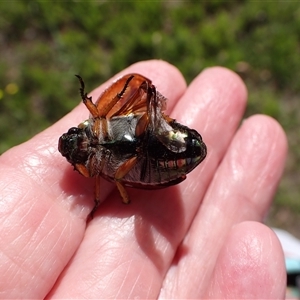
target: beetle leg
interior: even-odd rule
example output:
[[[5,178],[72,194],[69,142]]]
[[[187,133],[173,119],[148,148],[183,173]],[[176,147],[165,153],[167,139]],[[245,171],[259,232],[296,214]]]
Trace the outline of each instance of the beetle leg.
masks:
[[[115,181],[120,194],[123,200],[124,205],[125,204],[128,204],[130,201],[128,194],[124,186],[121,182],[124,177],[133,167],[136,163],[137,162],[137,158],[136,156],[129,159],[118,168],[115,174]]]
[[[77,171],[85,177],[90,177],[89,170],[82,164],[75,164],[74,167]]]
[[[87,94],[86,92],[85,94],[85,85],[83,80],[79,75],[75,75],[79,80],[81,86],[80,89],[81,99],[82,97],[83,102],[93,117],[94,118],[95,118],[99,117],[99,113],[97,107],[92,101],[92,97],[88,97]]]
[[[102,101],[97,100],[97,110],[99,114],[97,115],[102,118],[108,117],[107,116],[111,110],[116,104],[124,95],[124,94],[128,87],[129,83],[134,77],[135,76],[131,74],[129,77],[125,76],[116,82],[115,82],[114,86],[109,87],[101,96]],[[121,91],[119,93],[115,94],[115,86],[122,87]],[[104,97],[110,101],[104,101],[103,102],[104,98]],[[127,80],[124,82],[125,78]]]
[[[94,214],[98,208],[100,204],[100,177],[98,176],[96,176],[95,179],[96,180],[95,185],[95,193],[94,206],[89,215],[88,214],[88,218],[93,219]]]
[[[124,186],[121,182],[115,181],[117,182],[115,182],[120,194],[122,198],[122,202],[125,204],[129,204],[130,203],[130,199],[128,194]]]
[[[99,115],[99,113],[96,106],[95,105],[92,101],[92,97],[87,97],[87,94],[85,98],[82,98],[83,102],[93,117],[93,118],[97,118]]]

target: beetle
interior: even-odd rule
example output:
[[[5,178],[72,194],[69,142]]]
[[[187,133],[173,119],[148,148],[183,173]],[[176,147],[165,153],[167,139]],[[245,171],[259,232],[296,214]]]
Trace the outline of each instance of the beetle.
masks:
[[[80,76],[76,75],[80,82],[80,92],[82,100],[90,113],[89,118],[75,127],[71,128],[59,138],[58,150],[79,173],[86,177],[92,177],[96,178],[95,193],[95,204],[90,214],[91,218],[100,204],[100,177],[115,183],[125,204],[130,202],[125,186],[144,189],[155,189],[168,187],[179,183],[186,179],[186,174],[190,172],[203,161],[207,153],[207,149],[200,134],[195,130],[180,124],[164,113],[166,106],[167,99],[157,91],[151,80],[142,75],[133,73],[125,75],[117,80],[101,94],[95,103],[86,94],[84,81]]]

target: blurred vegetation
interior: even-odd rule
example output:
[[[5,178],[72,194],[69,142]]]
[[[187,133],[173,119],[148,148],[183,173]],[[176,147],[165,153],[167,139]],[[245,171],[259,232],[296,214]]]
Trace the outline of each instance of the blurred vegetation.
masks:
[[[125,67],[137,61],[155,58],[163,59],[177,66],[189,82],[205,67],[216,65],[225,66],[237,72],[245,81],[249,90],[249,103],[246,116],[257,113],[263,113],[273,116],[281,123],[288,135],[290,150],[286,170],[268,221],[271,225],[285,228],[299,237],[300,207],[300,139],[299,128],[300,122],[299,85],[300,71],[300,5],[293,1],[220,1],[135,1],[130,2],[86,1],[63,1],[59,2],[45,1],[0,1],[0,12],[0,153],[11,147],[24,141],[53,123],[63,116],[79,102],[78,91],[78,84],[73,75],[79,73],[84,77],[90,90]]]

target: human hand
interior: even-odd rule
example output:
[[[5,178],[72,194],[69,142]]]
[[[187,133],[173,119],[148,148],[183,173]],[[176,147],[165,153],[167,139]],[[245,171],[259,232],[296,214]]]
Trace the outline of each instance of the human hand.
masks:
[[[168,113],[179,122],[197,130],[202,136],[209,150],[206,159],[179,185],[160,190],[151,191],[128,189],[132,201],[130,205],[125,206],[113,185],[103,180],[101,186],[103,200],[92,221],[86,224],[86,218],[93,206],[93,179],[80,176],[60,154],[57,149],[58,137],[72,127],[88,118],[88,112],[82,103],[60,121],[22,145],[12,148],[0,157],[0,185],[1,189],[0,212],[1,227],[0,262],[0,298],[187,298],[228,298],[285,299],[286,275],[282,250],[274,232],[261,223],[268,210],[283,170],[287,147],[285,135],[278,123],[267,116],[258,115],[247,118],[238,129],[246,103],[246,89],[238,76],[226,69],[217,67],[204,70],[187,88],[181,74],[174,67],[162,61],[149,61],[136,63],[117,75],[138,72],[149,78],[161,93],[168,98]],[[94,100],[113,80],[109,81],[91,93]]]

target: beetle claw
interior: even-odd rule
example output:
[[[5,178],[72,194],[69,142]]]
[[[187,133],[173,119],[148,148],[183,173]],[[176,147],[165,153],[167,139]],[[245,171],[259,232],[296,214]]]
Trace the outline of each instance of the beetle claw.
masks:
[[[92,219],[94,218],[94,214],[98,208],[100,204],[100,201],[96,199],[95,198],[94,203],[95,203],[93,208],[89,214],[87,219],[93,220]]]

